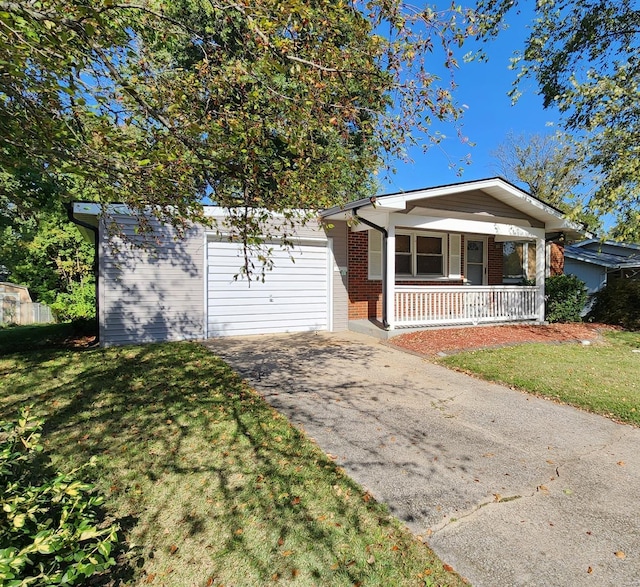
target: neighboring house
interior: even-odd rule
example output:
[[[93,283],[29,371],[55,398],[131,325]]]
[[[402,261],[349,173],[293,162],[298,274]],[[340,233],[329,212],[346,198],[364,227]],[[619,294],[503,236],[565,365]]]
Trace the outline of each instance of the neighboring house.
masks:
[[[0,323],[27,325],[37,323],[46,323],[54,321],[50,308],[38,303],[33,303],[27,287],[7,282],[0,282]]]
[[[32,301],[27,287],[7,282],[0,282],[0,323],[22,323],[21,318],[21,310],[26,304],[30,304]]]
[[[622,278],[640,278],[640,245],[594,239],[589,239],[565,247],[565,273],[574,275],[585,282],[589,295],[594,294],[602,288],[613,279]]]
[[[266,275],[265,283],[234,278],[242,264],[242,246],[227,236],[195,226],[183,240],[176,240],[168,227],[157,227],[155,252],[127,246],[118,236],[109,235],[100,219],[100,208],[97,204],[74,203],[71,215],[89,237],[96,240],[98,249],[98,311],[101,343],[110,344],[282,332],[347,329],[353,320],[379,320],[386,329],[420,326],[544,320],[544,279],[551,270],[549,257],[562,261],[561,250],[549,246],[556,239],[585,237],[580,226],[567,220],[562,213],[500,178],[495,178],[369,198],[321,212],[321,222],[300,227],[295,237],[296,247],[290,252],[273,242],[274,269]],[[135,238],[135,220],[124,207],[112,206],[108,222],[116,222],[128,236]],[[226,215],[222,208],[208,207],[206,213],[221,219]],[[523,279],[535,279],[535,285],[520,285]]]

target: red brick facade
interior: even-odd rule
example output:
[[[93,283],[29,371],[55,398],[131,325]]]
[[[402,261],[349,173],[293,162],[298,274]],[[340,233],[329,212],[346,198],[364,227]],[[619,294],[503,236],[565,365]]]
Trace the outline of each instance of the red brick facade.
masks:
[[[564,272],[564,246],[557,243],[551,243],[550,250],[550,276],[562,275]]]
[[[359,320],[373,318],[380,319],[382,314],[382,280],[368,280],[368,237],[369,231],[349,232],[348,238],[348,285],[349,305],[348,314],[349,320]],[[501,243],[496,243],[493,237],[487,239],[488,285],[501,285],[503,278],[503,252]],[[398,284],[407,285],[461,285],[464,281],[437,281],[433,282],[404,280]],[[461,267],[464,272],[465,262],[464,256],[465,248],[465,240],[463,235],[461,247],[462,251]]]
[[[372,318],[380,318],[382,313],[381,302],[382,284],[381,280],[368,280],[368,231],[356,232],[349,231],[348,240],[348,285],[349,305],[348,316],[349,320],[356,320]]]

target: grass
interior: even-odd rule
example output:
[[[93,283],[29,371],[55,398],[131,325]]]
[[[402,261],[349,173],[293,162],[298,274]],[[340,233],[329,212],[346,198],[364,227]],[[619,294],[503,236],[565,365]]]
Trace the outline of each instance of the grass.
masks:
[[[438,360],[441,364],[478,375],[483,378],[513,386],[540,396],[546,397],[624,422],[640,426],[640,353],[631,351],[640,348],[640,332],[606,332],[605,342],[588,346],[576,344],[557,345],[541,344],[530,344],[494,349],[465,352]]]
[[[110,514],[120,522],[128,550],[120,559],[120,568],[109,577],[110,584],[186,586],[259,585],[463,585],[462,579],[446,569],[436,556],[394,519],[309,440],[270,407],[219,359],[194,342],[120,348],[80,350],[49,348],[0,355],[0,410],[5,419],[15,416],[23,404],[34,404],[34,411],[46,418],[43,440],[56,465],[63,471],[97,456],[96,480]],[[15,339],[15,329],[0,330],[0,348],[8,348],[7,337]]]
[[[42,324],[27,326],[3,326],[0,330],[0,355],[17,352],[48,348],[55,346],[59,346],[64,341],[75,334],[75,328],[73,324],[69,323],[63,323],[61,324]]]

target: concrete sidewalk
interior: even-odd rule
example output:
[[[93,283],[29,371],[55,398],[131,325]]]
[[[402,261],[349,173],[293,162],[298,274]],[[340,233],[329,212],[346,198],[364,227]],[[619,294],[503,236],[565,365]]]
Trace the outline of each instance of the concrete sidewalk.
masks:
[[[207,346],[236,369],[275,407],[301,427],[355,479],[427,542],[436,553],[476,587],[551,586],[640,586],[640,430],[590,414],[453,372],[355,333],[306,334],[217,339],[207,341]]]

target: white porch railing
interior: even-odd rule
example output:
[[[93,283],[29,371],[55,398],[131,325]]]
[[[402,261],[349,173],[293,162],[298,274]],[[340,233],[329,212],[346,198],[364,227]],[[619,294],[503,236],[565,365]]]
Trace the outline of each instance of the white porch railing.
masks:
[[[528,320],[534,320],[539,317],[536,305],[537,287],[532,286],[395,286],[395,327],[411,326],[489,323]]]

